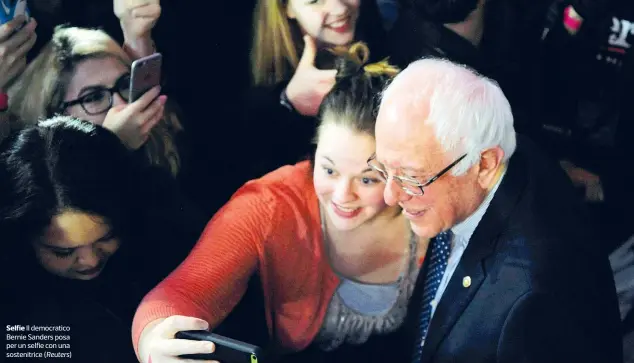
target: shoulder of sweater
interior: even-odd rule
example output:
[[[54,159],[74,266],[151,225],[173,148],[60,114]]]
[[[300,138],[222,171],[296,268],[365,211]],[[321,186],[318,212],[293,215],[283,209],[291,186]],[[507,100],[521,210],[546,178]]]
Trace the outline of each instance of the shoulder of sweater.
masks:
[[[270,237],[263,240],[276,240],[283,243],[274,243],[275,246],[286,246],[286,242],[294,241],[320,226],[318,200],[312,182],[312,176],[310,164],[306,161],[293,165],[284,166],[260,178],[248,182],[236,192],[229,202],[215,215],[211,223],[237,222],[238,220],[251,230],[258,229],[262,235]]]
[[[232,198],[249,195],[252,198],[264,203],[271,203],[277,206],[284,205],[295,208],[305,209],[310,209],[312,200],[316,200],[312,179],[311,165],[307,160],[296,164],[283,166],[257,179],[252,180],[248,182],[236,192]]]
[[[312,176],[310,164],[308,161],[303,161],[296,164],[282,166],[273,171],[272,171],[257,179],[251,180],[244,185],[255,184],[274,188],[277,187],[287,187],[295,189],[305,190],[309,185],[312,189]]]

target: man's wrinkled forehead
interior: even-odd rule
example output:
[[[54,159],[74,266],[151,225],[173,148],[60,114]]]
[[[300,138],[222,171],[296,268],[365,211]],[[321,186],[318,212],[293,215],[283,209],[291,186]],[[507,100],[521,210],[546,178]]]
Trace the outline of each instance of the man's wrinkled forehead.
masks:
[[[399,74],[391,84],[383,92],[378,115],[382,122],[385,121],[401,124],[406,124],[412,122],[415,124],[421,124],[428,118],[430,110],[430,98],[433,92],[433,87],[427,87],[421,86],[420,79],[425,76],[414,72],[409,72],[404,74]],[[404,72],[410,69],[406,69]]]
[[[385,94],[377,116],[376,130],[377,143],[387,135],[395,141],[405,142],[413,136],[427,130],[426,121],[429,117],[430,107],[429,98],[421,89],[417,90],[412,86],[405,84],[400,87],[389,90]]]

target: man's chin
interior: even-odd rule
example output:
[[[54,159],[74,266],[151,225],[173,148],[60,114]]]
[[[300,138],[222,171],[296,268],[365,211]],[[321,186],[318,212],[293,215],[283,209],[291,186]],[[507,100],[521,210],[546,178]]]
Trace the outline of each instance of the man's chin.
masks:
[[[412,229],[413,232],[419,237],[426,239],[430,239],[436,236],[439,232],[436,228],[432,228],[429,224],[425,224],[417,223],[414,221],[410,221],[410,225]]]

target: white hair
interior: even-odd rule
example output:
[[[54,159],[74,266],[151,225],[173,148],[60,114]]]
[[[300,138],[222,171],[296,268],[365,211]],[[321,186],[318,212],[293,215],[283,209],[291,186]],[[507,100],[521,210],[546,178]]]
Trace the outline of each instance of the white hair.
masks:
[[[488,148],[499,146],[504,152],[503,162],[507,161],[516,149],[516,137],[513,124],[514,120],[510,104],[497,83],[464,66],[456,64],[446,60],[434,58],[425,58],[412,63],[398,75],[394,79],[383,93],[381,104],[388,98],[398,97],[399,103],[411,114],[412,109],[426,110],[427,119],[423,121],[435,130],[435,135],[443,150],[457,158],[464,154],[468,154],[451,172],[458,177],[480,161],[481,152]],[[397,96],[391,95],[398,92]]]

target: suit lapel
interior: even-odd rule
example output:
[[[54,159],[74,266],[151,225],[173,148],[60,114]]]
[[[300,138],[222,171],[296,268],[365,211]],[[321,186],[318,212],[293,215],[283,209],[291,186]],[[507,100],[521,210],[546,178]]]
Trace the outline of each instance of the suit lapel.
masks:
[[[469,251],[471,244],[470,244],[461,259],[437,307],[433,316],[423,352],[422,362],[429,362],[441,343],[473,298],[478,289],[486,277],[479,254],[474,248]],[[467,277],[471,278],[469,287],[463,287],[463,278]]]
[[[433,357],[440,345],[474,297],[487,275],[484,263],[486,258],[494,253],[496,243],[499,236],[507,225],[513,208],[519,200],[525,187],[526,180],[525,171],[526,165],[521,156],[516,153],[509,164],[506,174],[487,210],[472,236],[433,315],[428,334],[422,354],[422,363],[431,362]],[[469,283],[463,283],[468,276]]]

